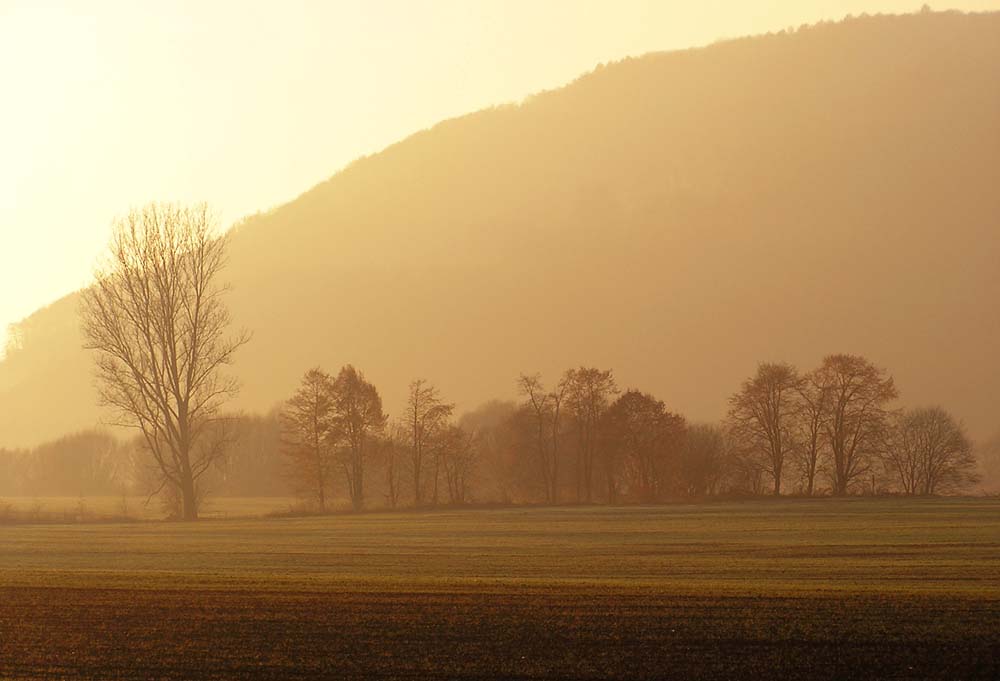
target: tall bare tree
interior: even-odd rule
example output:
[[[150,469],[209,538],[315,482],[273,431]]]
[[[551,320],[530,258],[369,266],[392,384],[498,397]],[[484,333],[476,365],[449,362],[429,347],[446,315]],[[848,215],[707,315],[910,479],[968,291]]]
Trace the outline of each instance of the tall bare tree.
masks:
[[[82,293],[81,314],[85,348],[95,352],[99,394],[103,404],[116,410],[119,424],[139,429],[158,467],[162,486],[169,486],[182,496],[182,518],[197,520],[197,481],[224,452],[224,443],[208,441],[205,430],[217,419],[221,406],[238,392],[238,382],[222,373],[238,349],[250,339],[244,331],[229,337],[230,315],[223,299],[228,289],[219,279],[226,264],[226,238],[218,235],[217,223],[205,205],[190,207],[152,203],[116,221],[106,263],[97,272],[93,285]]]
[[[572,414],[577,436],[576,477],[575,476],[577,503],[591,503],[593,496],[594,471],[601,439],[599,430],[602,418],[618,390],[612,371],[583,367],[567,371],[564,378],[566,404]],[[613,478],[609,478],[609,497],[614,497]]]
[[[950,414],[940,407],[914,409],[904,412],[899,418],[894,435],[886,451],[885,460],[888,469],[895,474],[903,492],[910,495],[930,495],[967,490],[979,480],[972,443],[961,425]]]
[[[288,457],[290,477],[299,491],[314,499],[321,512],[326,510],[328,489],[331,481],[331,469],[333,465],[333,446],[336,440],[333,418],[332,379],[327,373],[315,367],[306,373],[299,388],[281,411],[282,437],[285,453]]]
[[[419,507],[423,502],[423,474],[428,455],[434,455],[434,440],[453,412],[454,405],[445,403],[441,399],[436,388],[423,379],[418,379],[410,383],[407,405],[404,416],[408,426],[410,462],[414,488],[414,504]],[[434,501],[437,502],[437,489],[440,465],[440,458],[435,455],[434,482]]]
[[[796,431],[794,456],[800,476],[804,483],[806,496],[811,496],[815,493],[817,476],[820,472],[825,450],[823,437],[824,431],[824,420],[828,413],[829,390],[818,385],[816,372],[811,372],[802,378],[798,390],[799,407],[796,422]]]
[[[449,502],[453,505],[469,503],[470,499],[470,485],[478,451],[477,444],[477,434],[466,430],[456,425],[449,425],[443,430],[438,438]]]
[[[775,496],[780,495],[785,464],[795,446],[794,438],[797,414],[800,406],[798,399],[801,380],[797,370],[793,366],[783,363],[762,363],[754,376],[746,380],[739,391],[731,397],[728,418],[731,440],[743,456],[748,456],[759,461],[763,469],[772,478],[772,491]]]
[[[539,375],[521,375],[518,379],[519,392],[524,396],[535,426],[535,451],[544,489],[545,502],[551,504],[558,503],[559,493],[560,449],[559,449],[562,426],[562,409],[568,383],[561,381],[553,392],[546,391]]]
[[[387,435],[379,441],[379,448],[382,455],[385,495],[390,508],[394,509],[399,505],[402,489],[401,474],[399,461],[406,449],[406,444],[409,438],[409,425],[401,420],[397,419],[389,426]]]
[[[873,458],[885,449],[890,414],[887,405],[899,396],[891,376],[861,356],[839,354],[826,357],[815,374],[817,386],[828,394],[828,413],[824,421],[824,434],[832,459],[831,474],[834,494],[838,496],[847,495],[852,484],[870,471]]]
[[[383,412],[381,397],[373,384],[365,380],[364,376],[351,365],[346,365],[331,384],[333,434],[340,446],[340,461],[347,479],[352,508],[357,512],[364,507],[364,483],[365,465],[370,451],[374,445],[374,438],[382,432],[386,423],[386,417]]]

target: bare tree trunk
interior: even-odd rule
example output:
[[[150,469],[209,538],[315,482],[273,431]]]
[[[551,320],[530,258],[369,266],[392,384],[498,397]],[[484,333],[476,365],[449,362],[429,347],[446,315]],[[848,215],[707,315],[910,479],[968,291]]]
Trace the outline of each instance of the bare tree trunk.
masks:
[[[314,434],[314,452],[317,470],[318,500],[319,510],[321,513],[326,511],[325,487],[326,489],[325,472],[322,457],[321,445],[319,441],[318,427]]]
[[[398,502],[398,497],[399,493],[395,462],[396,454],[396,445],[394,441],[389,441],[387,445],[386,474],[387,480],[389,508],[396,509]]]
[[[434,469],[433,492],[433,505],[438,507],[439,501],[439,489],[440,467],[440,452],[435,451],[434,460]]]
[[[846,477],[842,474],[838,474],[837,479],[835,485],[834,492],[835,496],[847,496],[848,488]]]
[[[325,512],[326,508],[325,489],[325,478],[321,463],[317,460],[318,505],[320,513]]]
[[[559,462],[558,435],[554,430],[553,435],[552,466],[552,473],[549,480],[550,490],[548,494],[551,504],[559,504],[559,498],[558,484]],[[553,428],[558,427],[557,422]]]
[[[363,465],[359,454],[359,459],[356,463],[356,486],[354,492],[354,511],[360,511],[363,509],[364,505],[363,478]]]
[[[418,508],[422,503],[421,473],[422,465],[419,456],[415,458],[416,463],[414,465],[414,503]]]
[[[195,483],[189,466],[184,466],[182,473],[181,485],[182,501],[183,508],[182,512],[184,521],[193,521],[198,519],[198,512]]]
[[[576,456],[575,489],[576,503],[583,503],[583,463],[582,440],[581,441]]]

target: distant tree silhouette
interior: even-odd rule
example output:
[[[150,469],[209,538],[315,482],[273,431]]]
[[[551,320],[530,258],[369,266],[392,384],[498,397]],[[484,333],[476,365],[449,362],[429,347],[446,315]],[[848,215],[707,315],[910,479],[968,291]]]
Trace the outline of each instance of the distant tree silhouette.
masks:
[[[381,398],[375,386],[365,380],[364,376],[351,365],[346,365],[330,385],[332,426],[331,432],[339,447],[339,459],[347,480],[352,507],[356,512],[364,507],[364,486],[365,464],[377,436],[383,431],[386,421]]]
[[[560,462],[561,454],[559,445],[563,426],[562,411],[568,384],[566,380],[561,381],[551,393],[546,391],[538,374],[530,375],[522,374],[518,380],[519,391],[526,399],[525,406],[528,410],[534,423],[535,435],[534,448],[545,496],[546,504],[558,503]]]
[[[664,403],[650,395],[634,390],[627,390],[605,412],[603,433],[606,439],[605,449],[614,452],[616,461],[620,462],[628,491],[638,501],[648,503],[662,499],[678,467],[685,434],[685,423],[683,418],[666,410]]]
[[[429,384],[423,379],[418,379],[410,383],[407,405],[404,417],[408,427],[408,444],[414,490],[414,504],[419,507],[423,502],[423,474],[428,454],[434,456],[433,483],[433,502],[438,503],[438,483],[440,475],[440,462],[439,449],[435,449],[435,440],[453,412],[454,405],[444,403],[439,396],[437,388]]]
[[[782,479],[786,461],[795,448],[796,420],[800,407],[799,399],[801,379],[796,369],[792,365],[781,363],[762,363],[754,376],[744,382],[740,390],[729,399],[728,425],[733,444],[741,454],[757,461],[763,470],[771,477],[773,494],[780,495]]]
[[[910,495],[929,495],[966,490],[979,481],[972,443],[961,425],[941,407],[930,407],[909,410],[901,414],[896,422],[892,440],[886,450],[885,462],[888,468],[895,476],[903,493]]]
[[[472,479],[478,451],[477,434],[466,430],[456,425],[449,425],[441,431],[437,438],[448,496],[449,504],[464,504],[469,502]]]
[[[19,467],[17,459],[20,457],[20,452],[10,450],[0,446],[0,496],[5,495],[10,495],[20,491],[20,485],[15,479],[16,473]]]
[[[847,495],[853,482],[870,472],[873,457],[885,450],[890,414],[886,405],[899,396],[892,377],[861,356],[839,354],[827,356],[815,374],[816,385],[829,396],[823,421],[824,437],[832,458],[831,473],[834,494],[838,496]]]
[[[729,455],[725,429],[719,426],[707,424],[697,424],[688,428],[682,452],[679,479],[680,493],[694,497],[701,497],[713,495],[719,491],[727,475]]]
[[[575,478],[576,499],[578,503],[590,503],[593,498],[593,481],[600,443],[600,427],[602,418],[618,390],[612,371],[582,367],[567,371],[564,377],[566,404],[573,417],[573,424],[577,434]],[[615,497],[613,476],[608,476],[608,497]]]
[[[399,504],[402,491],[401,473],[399,459],[407,449],[408,435],[409,431],[406,423],[398,419],[389,426],[389,431],[378,443],[378,448],[381,453],[383,472],[385,496],[390,508],[395,509]]]
[[[227,288],[218,280],[226,264],[226,239],[217,234],[217,226],[206,205],[189,206],[149,204],[116,221],[106,263],[97,273],[93,285],[81,293],[81,318],[85,349],[95,352],[99,393],[102,403],[117,410],[120,424],[139,429],[161,475],[161,485],[173,488],[182,498],[182,518],[197,520],[197,481],[224,452],[224,442],[206,439],[207,426],[217,420],[221,406],[238,392],[238,382],[221,374],[239,348],[250,339],[245,332],[227,338],[230,316],[223,299]]]
[[[21,455],[19,489],[20,495],[41,496],[114,496],[120,493],[122,484],[131,485],[133,481],[131,456],[127,446],[108,432],[99,430],[87,430],[44,443]],[[6,457],[14,457],[15,453],[0,452],[5,461],[0,461],[0,466],[8,462]]]
[[[521,487],[519,454],[529,448],[534,438],[527,438],[528,447],[518,446],[518,423],[525,411],[512,402],[492,400],[465,414],[458,421],[458,425],[469,434],[474,434],[476,468],[479,472],[477,479],[477,493],[492,501],[512,503]]]
[[[804,491],[807,496],[811,496],[815,493],[817,476],[820,471],[826,449],[824,445],[824,419],[827,415],[830,392],[829,388],[818,385],[816,372],[812,372],[802,377],[797,389],[799,406],[795,421],[796,430],[794,456],[801,479],[804,484]]]
[[[336,440],[333,409],[332,378],[320,368],[313,368],[305,374],[298,390],[287,402],[281,412],[282,434],[284,450],[289,460],[289,476],[300,491],[313,499],[321,512],[327,509],[327,493],[331,482],[333,462],[333,448]]]

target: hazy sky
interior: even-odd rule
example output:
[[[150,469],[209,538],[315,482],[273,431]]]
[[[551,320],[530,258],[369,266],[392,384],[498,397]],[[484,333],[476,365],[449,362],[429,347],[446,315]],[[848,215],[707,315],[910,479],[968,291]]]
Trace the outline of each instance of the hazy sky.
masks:
[[[849,14],[916,11],[918,0],[669,1],[665,0],[329,0],[325,2],[60,2],[0,0],[0,329],[87,282],[114,216],[149,200],[209,201],[226,223],[293,198],[349,162],[442,119],[560,85],[602,62],[651,51],[685,47]],[[1000,0],[955,0],[948,6],[970,10],[1000,9]]]

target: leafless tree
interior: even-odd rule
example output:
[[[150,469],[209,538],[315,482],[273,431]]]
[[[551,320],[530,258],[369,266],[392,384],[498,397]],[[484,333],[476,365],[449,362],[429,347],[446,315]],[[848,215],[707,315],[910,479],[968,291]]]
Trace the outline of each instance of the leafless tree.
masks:
[[[897,415],[888,444],[884,453],[885,466],[894,476],[898,482],[900,490],[907,495],[917,495],[922,491],[921,478],[921,447],[919,442],[922,428],[911,420],[911,414],[904,412]]]
[[[848,494],[851,484],[869,473],[873,457],[884,451],[890,415],[887,405],[898,396],[894,381],[886,372],[860,356],[839,354],[826,357],[816,373],[816,384],[828,396],[827,416],[823,419],[824,437],[832,458],[831,472],[834,494],[840,497]]]
[[[731,435],[731,440],[743,456],[758,461],[763,471],[771,477],[773,494],[780,495],[785,464],[795,446],[796,420],[800,405],[798,399],[801,380],[797,370],[789,364],[779,363],[764,363],[759,365],[756,375],[746,380],[739,391],[730,398],[730,408],[728,414],[728,425]]]
[[[250,339],[245,331],[229,337],[230,316],[223,299],[228,288],[218,280],[226,264],[226,239],[217,234],[217,224],[205,205],[191,207],[151,204],[116,221],[106,264],[97,271],[94,284],[82,293],[81,316],[85,348],[95,352],[99,392],[102,403],[118,412],[118,424],[139,428],[161,474],[161,486],[170,486],[182,497],[183,519],[197,520],[197,481],[224,451],[224,443],[210,442],[203,436],[224,403],[238,392],[238,382],[222,373],[238,349]]]
[[[395,509],[399,504],[402,488],[399,460],[405,450],[409,434],[408,426],[405,422],[397,420],[389,427],[389,433],[379,441],[379,448],[382,454],[385,491],[385,495],[390,508]]]
[[[453,412],[454,405],[445,403],[440,399],[437,388],[429,384],[423,379],[417,379],[410,384],[405,419],[408,425],[409,450],[414,489],[414,504],[419,507],[423,502],[423,474],[428,454],[434,455],[434,439]],[[434,456],[433,500],[437,504],[438,496],[438,484],[440,469],[440,457]]]
[[[695,424],[687,429],[684,446],[681,451],[681,462],[679,480],[680,491],[687,496],[699,497],[717,494],[728,472],[729,451],[725,429],[719,426],[708,424]]]
[[[794,457],[805,488],[806,495],[811,496],[815,493],[817,476],[821,469],[824,451],[824,419],[828,415],[829,397],[829,390],[817,384],[817,373],[811,372],[803,377],[797,389],[799,406],[795,424],[796,430]]]
[[[534,422],[536,434],[535,443],[535,450],[544,489],[545,501],[550,504],[558,503],[559,492],[560,444],[562,426],[562,409],[567,387],[566,381],[561,381],[554,391],[547,393],[538,374],[530,375],[522,374],[518,380],[519,391],[526,399],[526,403]]]
[[[910,495],[930,495],[961,491],[969,488],[979,480],[972,443],[961,424],[939,406],[906,411],[899,418],[885,456],[886,466],[896,477],[903,492]]]
[[[441,457],[449,500],[452,505],[469,503],[470,499],[469,491],[477,453],[476,433],[467,431],[457,425],[450,425],[445,428],[437,438],[441,453]]]
[[[364,507],[364,483],[365,465],[374,439],[385,427],[386,417],[383,412],[381,397],[373,384],[365,380],[364,376],[351,365],[346,365],[331,384],[332,427],[331,433],[339,446],[339,458],[347,480],[352,507],[356,512]]]
[[[591,503],[593,496],[594,470],[600,444],[600,435],[599,430],[602,417],[618,390],[612,371],[581,367],[569,370],[564,378],[566,404],[572,414],[577,436],[576,468],[575,473],[576,498],[578,503]],[[614,497],[613,477],[609,481],[609,495]]]
[[[331,481],[331,469],[333,465],[333,446],[336,441],[333,418],[332,378],[318,367],[306,373],[298,390],[281,411],[282,437],[285,452],[289,459],[289,474],[298,489],[314,499],[321,512],[326,510],[328,488]]]

